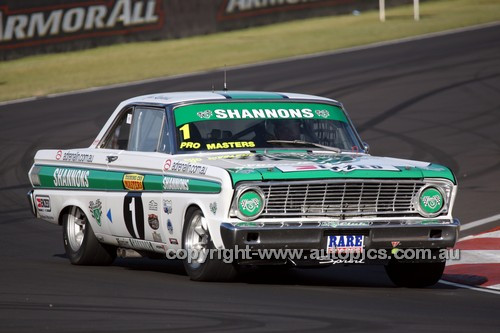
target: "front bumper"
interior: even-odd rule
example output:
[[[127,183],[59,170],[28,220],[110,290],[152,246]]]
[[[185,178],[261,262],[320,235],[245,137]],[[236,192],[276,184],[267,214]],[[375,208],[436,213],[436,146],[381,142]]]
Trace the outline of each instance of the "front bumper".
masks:
[[[223,242],[226,249],[247,247],[253,250],[264,249],[302,249],[306,250],[319,249],[327,249],[327,235],[365,235],[364,245],[365,249],[389,249],[394,247],[393,242],[397,242],[398,248],[420,248],[437,249],[453,247],[457,239],[460,226],[459,219],[422,219],[420,220],[395,220],[387,221],[353,220],[334,222],[326,222],[302,223],[298,222],[266,223],[222,223],[220,229]]]

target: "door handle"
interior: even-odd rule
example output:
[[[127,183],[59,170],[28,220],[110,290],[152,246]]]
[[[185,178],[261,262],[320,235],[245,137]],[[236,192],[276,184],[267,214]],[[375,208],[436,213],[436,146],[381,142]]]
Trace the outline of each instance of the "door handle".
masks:
[[[107,160],[109,164],[110,163],[116,161],[118,158],[118,156],[114,155],[109,155],[111,156],[107,156]]]

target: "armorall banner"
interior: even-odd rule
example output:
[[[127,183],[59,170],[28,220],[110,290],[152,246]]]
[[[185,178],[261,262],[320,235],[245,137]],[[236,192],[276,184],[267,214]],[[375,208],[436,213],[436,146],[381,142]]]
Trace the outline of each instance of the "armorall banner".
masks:
[[[376,7],[376,1],[366,0],[179,0],[75,0],[71,1],[59,0],[0,0],[0,60],[6,60],[39,53],[68,51],[123,42],[170,39],[237,29],[301,18],[351,12],[353,9],[363,10]],[[401,2],[406,0],[391,0],[390,2]]]

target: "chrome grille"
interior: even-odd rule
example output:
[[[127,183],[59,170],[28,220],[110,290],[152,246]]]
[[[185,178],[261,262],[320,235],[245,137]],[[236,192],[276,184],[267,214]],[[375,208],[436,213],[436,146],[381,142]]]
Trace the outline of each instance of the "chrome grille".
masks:
[[[357,180],[349,181],[344,180],[340,181],[273,183],[266,183],[258,184],[265,194],[266,204],[262,217],[283,216],[291,217],[300,216],[330,216],[342,218],[346,217],[369,216],[405,216],[418,215],[412,203],[415,196],[424,183],[417,181],[393,180]]]

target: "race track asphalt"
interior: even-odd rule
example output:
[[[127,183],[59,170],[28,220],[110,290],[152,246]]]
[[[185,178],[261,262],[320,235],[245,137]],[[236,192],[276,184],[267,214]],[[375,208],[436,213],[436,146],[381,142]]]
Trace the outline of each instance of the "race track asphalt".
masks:
[[[190,281],[179,262],[143,259],[119,259],[110,267],[82,267],[70,265],[64,254],[61,228],[32,218],[25,195],[30,187],[27,172],[37,149],[85,147],[89,145],[118,103],[123,99],[142,94],[166,91],[205,90],[222,87],[222,71],[174,79],[0,106],[0,320],[0,332],[92,332],[161,331],[248,332],[275,331],[400,332],[404,331],[461,332],[497,332],[500,325],[500,296],[439,284],[431,288],[417,290],[393,287],[381,266],[338,266],[316,270],[294,269],[289,271],[249,269],[233,283],[202,283]],[[482,29],[356,51],[230,70],[228,74],[229,88],[237,90],[261,90],[309,93],[333,98],[343,102],[364,140],[370,144],[372,154],[437,162],[451,167],[459,179],[459,193],[453,214],[465,224],[500,213],[500,25]],[[462,236],[497,227],[499,221],[467,230]]]

